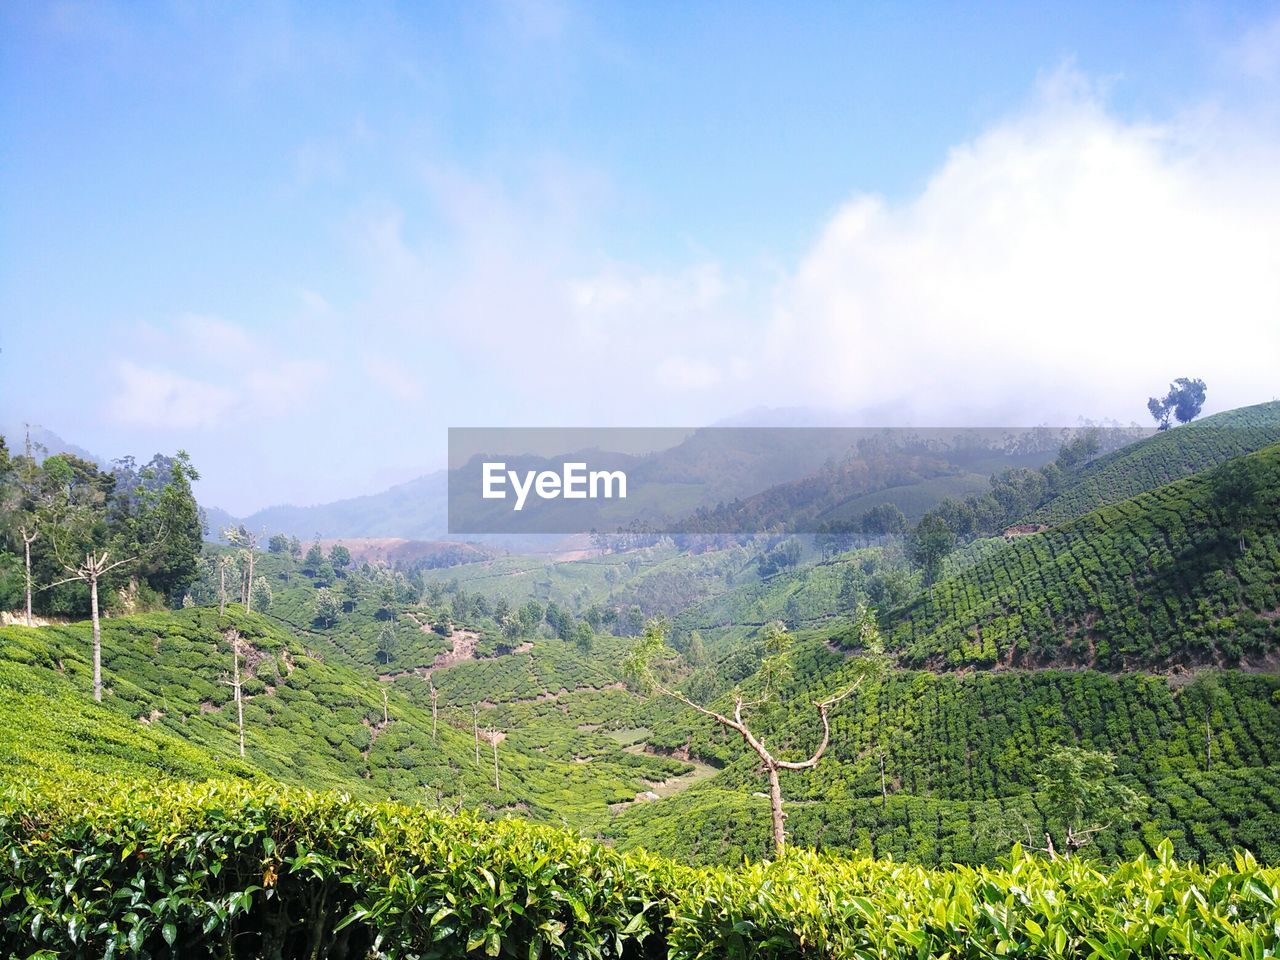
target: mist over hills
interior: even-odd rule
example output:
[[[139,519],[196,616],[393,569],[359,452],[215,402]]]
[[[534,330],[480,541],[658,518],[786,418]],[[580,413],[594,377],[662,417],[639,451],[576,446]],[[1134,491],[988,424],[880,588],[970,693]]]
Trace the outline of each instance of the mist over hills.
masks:
[[[798,481],[820,488],[829,509],[848,499],[850,510],[859,507],[855,498],[892,483],[849,484],[836,466],[869,455],[861,444],[915,445],[934,454],[933,476],[952,476],[951,484],[941,484],[921,502],[924,510],[944,494],[979,489],[992,471],[1039,462],[1056,450],[1065,432],[1046,428],[986,428],[949,434],[948,430],[866,426],[886,422],[875,410],[850,413],[802,408],[759,408],[706,428],[694,429],[678,442],[650,453],[600,452],[618,439],[607,431],[584,431],[584,447],[573,455],[610,469],[625,469],[633,485],[629,504],[602,504],[590,524],[581,519],[582,505],[574,505],[576,530],[612,530],[634,520],[663,529],[705,530],[707,515],[732,526],[744,517],[768,515],[770,524],[785,524]],[[449,471],[440,470],[377,493],[309,506],[277,505],[237,518],[215,507],[207,509],[211,537],[232,524],[303,538],[364,537],[447,538]],[[482,534],[474,537],[514,549],[538,549],[546,544],[512,538],[548,533],[523,524],[504,502],[469,504],[467,518]],[[567,450],[550,459],[545,451],[504,453],[509,469],[557,469]],[[455,480],[473,473],[478,490],[479,455],[454,468]],[[733,503],[764,499],[775,505],[768,511],[734,509]],[[1117,444],[1139,435],[1137,427],[1115,432]],[[820,514],[811,507],[815,493],[810,489],[805,515],[810,521]],[[914,477],[910,470],[895,478],[898,485]],[[518,432],[511,435],[511,444],[526,442]],[[957,445],[976,445],[973,450],[960,450]]]
[[[223,510],[215,512],[229,523],[241,522],[248,528],[303,538],[320,537],[395,537],[413,539],[436,539],[445,535],[447,528],[447,471],[439,470],[373,494],[305,507],[282,505],[269,507],[242,518],[233,518]],[[209,511],[211,535],[216,533],[213,522],[215,511]]]

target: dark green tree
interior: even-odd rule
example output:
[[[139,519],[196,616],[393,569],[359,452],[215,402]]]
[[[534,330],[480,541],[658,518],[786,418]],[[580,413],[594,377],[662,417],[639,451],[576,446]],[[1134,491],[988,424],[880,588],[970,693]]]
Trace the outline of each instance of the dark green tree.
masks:
[[[301,570],[305,575],[314,577],[325,560],[324,555],[319,543],[314,543],[308,550],[303,560]]]
[[[886,503],[877,505],[864,513],[857,523],[862,532],[875,536],[898,536],[906,533],[908,528],[908,522],[901,509],[895,503]]]
[[[926,585],[932,586],[940,573],[942,562],[955,545],[955,534],[942,518],[933,514],[927,514],[918,523],[909,540],[908,548],[911,560],[921,568],[924,574]]]
[[[1183,377],[1172,382],[1168,392],[1164,398],[1150,397],[1147,404],[1149,412],[1157,424],[1159,430],[1168,430],[1171,424],[1171,417],[1177,420],[1181,425],[1187,423],[1200,414],[1207,392],[1207,388],[1203,380]]]
[[[1131,815],[1140,804],[1138,795],[1129,787],[1115,780],[1115,758],[1112,754],[1064,745],[1046,757],[1036,778],[1038,789],[1044,794],[1050,822],[1045,834],[1045,851],[1051,856],[1068,857],[1092,841],[1093,837]]]
[[[316,591],[314,600],[313,613],[314,622],[321,626],[331,626],[337,622],[340,610],[338,600],[330,589],[326,587],[322,587]]]
[[[1265,485],[1259,461],[1251,457],[1239,457],[1229,461],[1215,471],[1213,478],[1213,488],[1215,499],[1222,512],[1224,520],[1237,542],[1239,551],[1242,555],[1246,550],[1245,529],[1261,508],[1261,496]]]
[[[352,561],[351,553],[348,548],[341,544],[336,544],[331,549],[329,555],[329,561],[335,571],[342,575],[342,572],[351,565]]]

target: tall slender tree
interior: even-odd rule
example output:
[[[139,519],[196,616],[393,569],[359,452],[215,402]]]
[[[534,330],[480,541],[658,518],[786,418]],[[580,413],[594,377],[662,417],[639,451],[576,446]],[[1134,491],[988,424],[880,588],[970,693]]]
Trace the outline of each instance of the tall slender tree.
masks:
[[[240,547],[240,554],[243,561],[242,600],[246,614],[252,611],[252,585],[254,581],[254,572],[257,546],[259,538],[258,534],[247,529],[243,524],[237,527],[224,530],[224,538],[233,545]]]
[[[34,578],[32,556],[32,547],[41,536],[41,528],[47,519],[44,513],[49,505],[49,491],[44,474],[34,455],[40,445],[33,445],[28,427],[24,455],[11,459],[0,437],[0,452],[3,456],[3,467],[0,471],[0,511],[13,518],[11,529],[15,537],[22,544],[24,577],[24,622],[29,627],[34,625],[33,608]]]
[[[501,792],[499,772],[498,749],[500,738],[498,733],[495,728],[490,728],[489,733],[489,739],[492,747],[495,785],[495,792]]]
[[[430,693],[432,713],[432,737],[433,741],[437,740],[438,708],[438,690],[432,680],[430,688]]]
[[[56,491],[51,506],[50,542],[58,564],[66,576],[48,585],[46,590],[72,583],[85,583],[89,592],[92,636],[93,697],[99,703],[102,698],[100,600],[100,587],[108,575],[135,562],[138,555],[121,555],[119,544],[112,541],[111,532],[106,521],[107,500],[113,483],[100,483],[96,467],[85,469],[65,458],[51,457],[44,462]]]
[[[224,635],[231,645],[233,669],[231,679],[226,681],[232,688],[237,714],[237,722],[239,741],[239,754],[242,759],[245,755],[245,734],[242,689],[242,684],[240,670],[241,648],[242,639],[238,631],[234,629],[228,629]]]

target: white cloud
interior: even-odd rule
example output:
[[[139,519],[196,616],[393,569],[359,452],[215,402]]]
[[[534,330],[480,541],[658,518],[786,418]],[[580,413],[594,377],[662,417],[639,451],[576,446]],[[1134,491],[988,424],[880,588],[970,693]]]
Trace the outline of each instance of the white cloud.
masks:
[[[1195,125],[1125,123],[1108,114],[1097,97],[1070,76],[1047,84],[1031,108],[954,150],[918,196],[897,206],[873,196],[854,197],[833,216],[802,260],[778,306],[767,350],[808,401],[857,407],[898,401],[927,419],[953,420],[965,411],[1034,420],[1091,415],[1141,415],[1142,399],[1172,376],[1203,376],[1219,406],[1269,399],[1276,383],[1275,362],[1280,355],[1280,153],[1274,143],[1224,141],[1224,128],[1198,117]]]
[[[821,225],[805,255],[779,278],[773,267],[727,266],[708,256],[663,270],[585,255],[594,202],[536,185],[515,191],[469,176],[435,174],[429,179],[455,243],[411,245],[399,214],[377,217],[361,236],[378,272],[368,313],[380,355],[431,363],[442,350],[467,378],[502,382],[508,403],[498,414],[546,422],[699,422],[766,404],[892,409],[894,416],[938,422],[1075,422],[1077,415],[1142,419],[1145,397],[1176,376],[1202,376],[1209,382],[1211,408],[1271,398],[1280,345],[1280,141],[1239,114],[1208,106],[1157,122],[1128,122],[1109,110],[1100,89],[1069,69],[1046,78],[1026,108],[952,149],[918,193],[895,203],[870,193],[852,197]],[[401,400],[415,399],[398,377],[376,375]]]
[[[134,353],[143,359],[122,359],[115,364],[115,391],[105,407],[109,419],[120,424],[153,428],[218,428],[248,417],[254,420],[274,419],[298,409],[310,399],[328,374],[329,364],[319,359],[286,356],[241,326],[210,316],[183,314],[165,328],[145,325],[133,342]]]
[[[413,372],[404,364],[391,357],[375,354],[367,354],[363,357],[362,364],[364,370],[372,382],[396,399],[405,402],[415,402],[421,400],[425,393],[421,375]]]
[[[181,375],[165,369],[147,368],[126,360],[117,364],[118,391],[108,404],[108,413],[116,422],[139,426],[173,428],[192,428],[209,426],[217,423],[237,404],[234,390]]]

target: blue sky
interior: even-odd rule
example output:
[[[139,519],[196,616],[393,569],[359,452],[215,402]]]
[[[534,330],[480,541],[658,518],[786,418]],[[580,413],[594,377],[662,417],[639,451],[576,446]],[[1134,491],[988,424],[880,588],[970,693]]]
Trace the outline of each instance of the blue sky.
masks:
[[[1274,4],[581,4],[531,1],[489,4],[11,4],[0,18],[0,424],[34,421],[106,456],[187,448],[204,474],[201,498],[239,512],[282,501],[309,503],[373,490],[442,465],[447,425],[701,424],[761,405],[865,411],[902,422],[1074,422],[1077,416],[1141,419],[1145,397],[1174,375],[1204,375],[1213,409],[1273,397],[1280,343],[1280,7]]]

